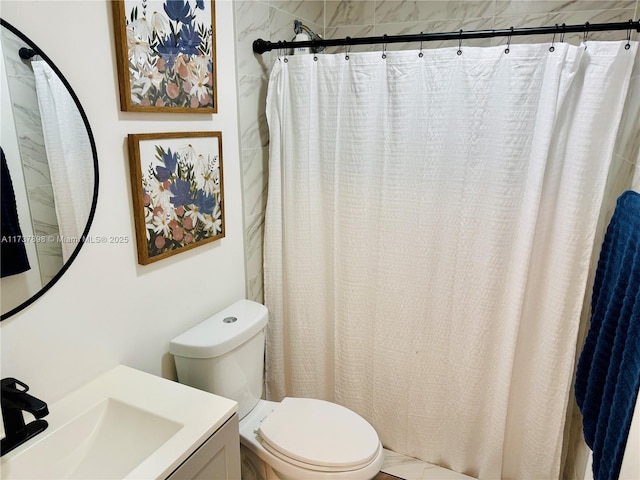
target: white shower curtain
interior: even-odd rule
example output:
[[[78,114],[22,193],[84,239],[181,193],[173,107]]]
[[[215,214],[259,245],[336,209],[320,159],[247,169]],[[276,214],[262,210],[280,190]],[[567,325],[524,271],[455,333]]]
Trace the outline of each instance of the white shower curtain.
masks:
[[[512,45],[508,55],[503,47],[475,48],[425,50],[421,59],[416,51],[354,53],[346,60],[344,55],[293,56],[275,62],[268,87],[267,114],[271,134],[269,188],[265,232],[265,299],[270,312],[267,345],[267,396],[273,400],[287,396],[310,396],[334,401],[357,411],[374,425],[387,448],[484,479],[549,479],[558,478],[564,419],[572,377],[576,337],[596,222],[637,44],[625,51],[624,42],[588,42],[588,47],[562,44],[549,53],[549,45]]]
[[[44,60],[32,61],[36,84],[36,89],[44,137],[45,147],[51,178],[56,212],[60,234],[63,240],[61,244],[64,262],[69,258],[77,246],[88,220],[92,203],[94,186],[93,153],[85,125],[76,105],[67,89],[58,76]]]

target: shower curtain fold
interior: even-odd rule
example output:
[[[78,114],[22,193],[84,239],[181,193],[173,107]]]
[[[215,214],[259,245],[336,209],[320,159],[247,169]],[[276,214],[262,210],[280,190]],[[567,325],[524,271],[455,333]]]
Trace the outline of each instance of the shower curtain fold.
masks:
[[[266,107],[270,131],[269,189],[265,229],[265,301],[270,311],[267,344],[267,396],[273,400],[288,396],[310,396],[335,401],[355,410],[373,424],[387,448],[481,478],[558,478],[563,425],[574,360],[576,336],[596,222],[637,43],[627,52],[623,42],[589,42],[588,49],[562,44],[551,54],[547,45],[513,45],[506,56],[502,47],[478,48],[424,50],[422,59],[415,51],[353,53],[346,62],[344,55],[295,56],[273,64]]]
[[[63,260],[67,261],[77,247],[89,217],[93,195],[93,164],[90,160],[93,155],[85,124],[76,106],[67,89],[58,76],[45,61],[39,60],[30,62],[34,71],[39,108],[41,116],[45,147],[51,177],[56,213],[60,232]]]

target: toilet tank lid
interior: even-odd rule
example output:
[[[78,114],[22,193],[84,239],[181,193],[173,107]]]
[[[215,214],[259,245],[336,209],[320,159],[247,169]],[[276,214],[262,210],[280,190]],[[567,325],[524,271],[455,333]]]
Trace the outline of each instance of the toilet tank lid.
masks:
[[[196,325],[171,341],[169,350],[173,355],[191,358],[211,358],[221,356],[249,340],[265,328],[268,318],[268,310],[264,305],[244,299],[233,304]]]

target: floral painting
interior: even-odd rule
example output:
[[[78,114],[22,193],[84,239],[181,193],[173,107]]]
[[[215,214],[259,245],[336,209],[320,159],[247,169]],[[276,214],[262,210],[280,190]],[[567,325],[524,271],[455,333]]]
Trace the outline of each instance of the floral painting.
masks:
[[[121,0],[112,2],[115,22],[121,106],[124,111],[161,111],[213,113],[217,112],[216,89],[214,1],[196,0]]]
[[[223,237],[224,231],[221,132],[197,132],[193,133],[129,134],[129,144],[138,254],[139,263],[146,264]]]

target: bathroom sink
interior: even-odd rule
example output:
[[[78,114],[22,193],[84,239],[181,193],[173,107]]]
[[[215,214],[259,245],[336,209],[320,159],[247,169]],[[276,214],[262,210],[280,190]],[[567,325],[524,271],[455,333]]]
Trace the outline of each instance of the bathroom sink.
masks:
[[[45,437],[12,461],[8,474],[12,469],[28,478],[122,478],[178,431],[183,425],[109,398],[63,426],[54,433]]]
[[[49,407],[49,428],[2,458],[0,465],[0,478],[5,479],[125,479],[129,478],[164,479],[174,470],[227,420],[237,411],[237,405],[233,401],[123,366],[118,366]]]

